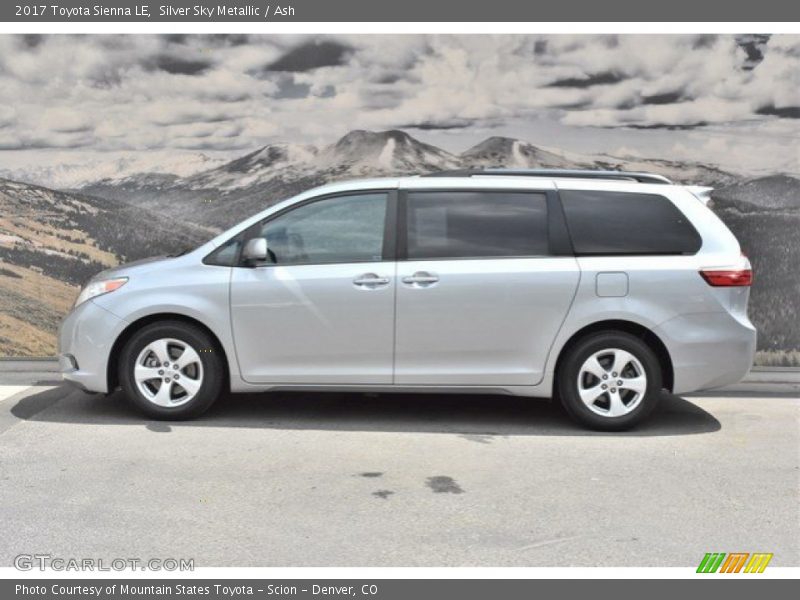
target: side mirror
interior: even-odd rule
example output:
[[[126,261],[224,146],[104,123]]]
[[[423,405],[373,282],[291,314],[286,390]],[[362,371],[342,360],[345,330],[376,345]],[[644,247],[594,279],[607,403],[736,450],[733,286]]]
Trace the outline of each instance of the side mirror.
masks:
[[[263,237],[256,238],[252,238],[246,242],[242,252],[242,259],[247,262],[257,262],[266,260],[268,257],[268,251],[267,240]]]

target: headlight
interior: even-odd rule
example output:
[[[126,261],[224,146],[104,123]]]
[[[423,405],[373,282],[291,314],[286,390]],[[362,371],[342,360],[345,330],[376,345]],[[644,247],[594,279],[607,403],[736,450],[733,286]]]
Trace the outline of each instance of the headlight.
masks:
[[[75,302],[75,307],[92,298],[115,291],[124,285],[128,281],[127,277],[113,279],[93,281],[86,285],[80,293]]]

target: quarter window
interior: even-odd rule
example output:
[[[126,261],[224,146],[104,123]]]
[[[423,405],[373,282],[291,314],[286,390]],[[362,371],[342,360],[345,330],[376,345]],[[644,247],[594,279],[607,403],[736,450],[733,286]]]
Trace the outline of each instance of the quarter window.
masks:
[[[229,240],[215,250],[203,260],[204,264],[216,266],[233,266],[236,262],[241,244],[241,234]]]
[[[432,192],[409,192],[407,203],[407,257],[412,260],[427,259],[540,256],[548,254],[547,213],[545,194],[522,192],[436,191]]]
[[[560,195],[576,255],[605,255],[692,254],[698,251],[702,242],[698,233],[682,212],[666,197],[654,194],[580,190],[561,190]]]
[[[387,206],[387,193],[366,193],[346,196],[338,196],[324,199],[300,206],[262,224],[257,235],[267,238],[269,259],[266,264],[291,265],[382,261],[384,230]]]

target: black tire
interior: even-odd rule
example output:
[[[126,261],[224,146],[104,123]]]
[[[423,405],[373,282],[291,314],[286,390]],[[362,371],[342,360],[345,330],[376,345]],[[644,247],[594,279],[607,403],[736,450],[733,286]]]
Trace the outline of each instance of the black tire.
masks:
[[[149,324],[134,334],[126,344],[121,353],[118,368],[121,387],[129,401],[137,408],[153,419],[164,420],[183,420],[195,418],[207,410],[220,395],[225,378],[225,369],[222,356],[213,339],[200,328],[180,321],[163,321]],[[149,344],[164,339],[176,340],[179,344],[169,344],[169,352],[175,353],[181,349],[180,342],[194,349],[200,360],[188,368],[198,374],[199,387],[192,398],[173,406],[160,406],[144,395],[137,384],[134,371],[137,359]],[[184,372],[178,370],[165,373],[174,373],[176,394],[186,397],[190,394],[180,386],[181,374],[186,382],[188,370]],[[145,385],[148,391],[157,392],[161,385],[161,379],[154,379]],[[155,355],[150,355],[149,361],[155,360]],[[179,397],[175,402],[179,403],[183,401]],[[162,367],[161,363],[155,363]]]
[[[661,365],[655,353],[642,339],[624,332],[607,331],[588,335],[571,346],[563,357],[557,375],[557,392],[563,407],[571,418],[587,428],[605,431],[619,431],[629,429],[643,422],[655,409],[662,393],[663,377]],[[636,375],[636,369],[642,366],[646,380],[645,392],[637,399],[636,391],[619,389],[619,397],[628,398],[627,413],[617,416],[599,413],[610,410],[611,403],[609,394],[605,393],[593,403],[591,408],[580,398],[579,383],[589,388],[595,385],[594,376],[586,372],[580,373],[584,363],[594,355],[609,349],[618,349],[630,353],[640,365],[628,364],[628,375]],[[614,385],[614,378],[608,370],[608,380],[597,379],[597,385]],[[604,369],[611,364],[607,358],[614,358],[611,354],[601,354],[601,365]]]

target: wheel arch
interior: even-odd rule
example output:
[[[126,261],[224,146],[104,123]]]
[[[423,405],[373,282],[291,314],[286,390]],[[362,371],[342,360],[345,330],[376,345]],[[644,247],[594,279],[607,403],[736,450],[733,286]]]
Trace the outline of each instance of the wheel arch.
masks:
[[[143,327],[161,321],[179,321],[197,327],[210,336],[215,345],[215,350],[219,352],[222,357],[222,361],[226,383],[230,381],[229,362],[224,348],[218,336],[204,323],[192,317],[177,313],[157,313],[141,317],[130,323],[120,334],[115,341],[109,354],[106,376],[109,394],[119,386],[118,364],[123,348],[135,333]]]
[[[599,321],[585,326],[574,333],[560,349],[554,371],[557,376],[567,352],[579,341],[589,335],[600,332],[624,332],[639,338],[646,343],[657,356],[662,372],[664,387],[670,391],[674,389],[674,369],[672,359],[666,346],[659,336],[650,329],[638,323],[626,320],[615,319]]]

